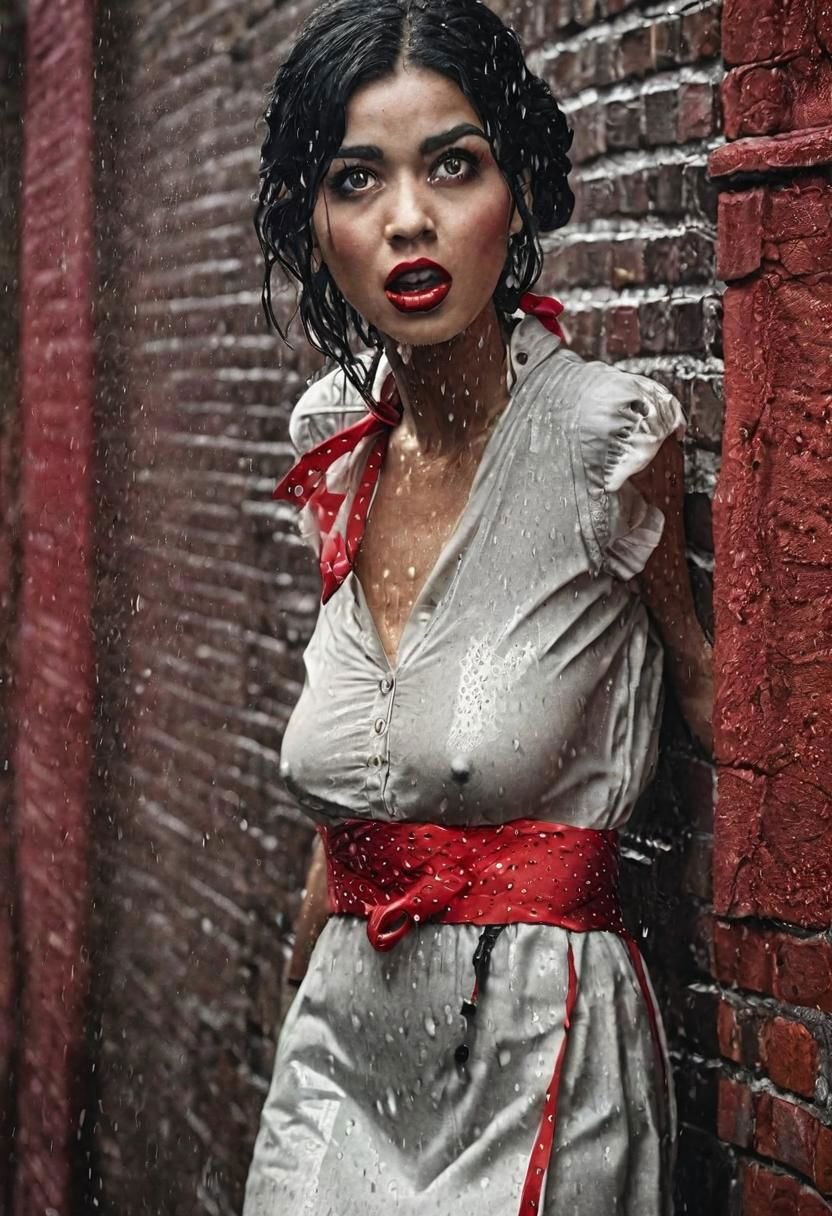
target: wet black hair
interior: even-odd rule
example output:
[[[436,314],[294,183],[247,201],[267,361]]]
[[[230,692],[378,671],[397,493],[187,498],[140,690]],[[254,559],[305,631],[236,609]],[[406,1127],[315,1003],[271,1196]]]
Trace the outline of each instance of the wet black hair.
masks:
[[[314,267],[311,220],[318,189],[345,134],[347,103],[358,88],[393,74],[399,62],[428,69],[450,79],[467,98],[479,117],[523,222],[522,231],[511,237],[506,263],[493,298],[498,314],[505,323],[541,273],[543,257],[538,234],[561,227],[570,217],[575,200],[567,180],[572,133],[547,84],[528,69],[519,38],[481,0],[329,0],[310,15],[274,80],[264,117],[268,129],[261,148],[259,197],[254,222],[266,266],[261,299],[268,323],[286,340],[272,305],[272,273],[276,262],[300,287],[299,310],[306,337],[314,347],[338,363],[366,400],[382,348],[382,337],[342,296],[325,265]],[[369,365],[353,354],[351,333],[377,352]],[[524,198],[524,173],[531,187],[531,209]]]

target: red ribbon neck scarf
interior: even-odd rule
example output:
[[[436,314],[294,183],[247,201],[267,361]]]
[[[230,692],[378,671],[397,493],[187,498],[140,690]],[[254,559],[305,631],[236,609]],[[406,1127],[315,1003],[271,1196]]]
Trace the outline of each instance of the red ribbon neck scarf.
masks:
[[[370,504],[383,461],[390,432],[401,421],[402,409],[392,372],[385,378],[379,401],[359,420],[303,454],[276,486],[272,498],[291,502],[299,508],[309,507],[314,513],[321,540],[319,558],[322,581],[322,603],[326,603],[347,577],[353,566],[364,531]],[[342,529],[338,527],[338,518],[347,493],[328,485],[327,472],[336,461],[365,441],[370,440],[369,450],[351,508]],[[518,302],[522,311],[537,318],[548,330],[563,340],[565,335],[557,319],[564,306],[556,299],[526,292]]]

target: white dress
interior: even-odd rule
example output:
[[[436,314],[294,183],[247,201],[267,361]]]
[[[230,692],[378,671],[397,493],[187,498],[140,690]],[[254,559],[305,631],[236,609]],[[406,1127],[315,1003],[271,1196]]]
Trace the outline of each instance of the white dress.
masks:
[[[655,762],[663,655],[633,580],[660,538],[663,519],[627,480],[650,461],[666,437],[684,428],[679,402],[657,383],[569,353],[533,315],[519,319],[510,339],[510,400],[489,438],[465,508],[414,606],[391,669],[354,573],[323,607],[305,655],[306,683],[284,737],[280,772],[302,807],[320,824],[360,818],[485,825],[527,818],[588,828],[617,829],[626,822]],[[515,1216],[562,1029],[569,936],[580,982],[558,1099],[555,1143],[541,1210],[545,1216],[669,1216],[676,1127],[674,1096],[664,1087],[643,996],[624,942],[613,932],[570,933],[555,926],[510,924],[496,940],[468,1067],[461,1073],[453,1058],[465,1028],[459,1005],[469,989],[480,926],[423,923],[383,955],[369,944],[364,920],[333,916],[318,941],[306,976],[284,1024],[247,1184],[244,1216],[482,1216]],[[291,434],[298,450],[308,449],[362,415],[364,407],[339,370],[310,386],[292,413]],[[347,488],[358,481],[362,452],[345,459],[339,475]]]

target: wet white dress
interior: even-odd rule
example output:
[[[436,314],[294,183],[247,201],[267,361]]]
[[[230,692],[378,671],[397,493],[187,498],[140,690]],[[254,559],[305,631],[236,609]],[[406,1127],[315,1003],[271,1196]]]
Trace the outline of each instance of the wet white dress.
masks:
[[[405,626],[395,667],[391,669],[354,573],[323,607],[305,655],[306,683],[283,739],[281,773],[301,805],[319,823],[359,817],[483,825],[525,818],[607,830],[624,824],[655,763],[662,655],[634,581],[661,536],[662,515],[643,501],[628,479],[648,464],[668,435],[684,431],[680,405],[662,386],[571,353],[533,316],[523,316],[513,329],[509,349],[510,401],[490,434],[468,501]],[[332,917],[318,941],[306,976],[284,1023],[247,1183],[244,1216],[515,1216],[544,1099],[562,1036],[570,935],[580,984],[559,1093],[555,1141],[542,1206],[543,1216],[669,1216],[676,1127],[674,1095],[664,1089],[644,999],[624,942],[613,932],[570,933],[555,926],[510,924],[497,939],[466,1070],[453,1061],[465,1027],[459,1006],[471,987],[471,962],[481,926],[422,923],[385,954],[374,951],[360,918]],[[311,385],[292,413],[291,434],[298,451],[307,449],[361,416],[364,407],[339,370]],[[343,461],[342,484],[356,485],[364,455],[358,450]]]

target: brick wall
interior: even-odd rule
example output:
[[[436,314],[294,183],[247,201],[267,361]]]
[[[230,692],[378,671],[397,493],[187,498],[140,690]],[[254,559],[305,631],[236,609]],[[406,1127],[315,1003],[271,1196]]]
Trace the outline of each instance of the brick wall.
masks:
[[[18,533],[15,514],[19,441],[18,380],[18,241],[20,156],[21,152],[20,127],[23,45],[23,22],[19,8],[9,0],[0,0],[0,148],[0,212],[5,220],[0,227],[0,282],[5,286],[0,309],[0,893],[0,1114],[0,1215],[10,1211],[11,1162],[14,1097],[14,1046],[16,1034],[18,978],[16,974],[14,875],[12,828],[13,803],[12,722],[9,700],[12,666],[11,640],[14,632],[19,576]]]
[[[829,412],[832,389],[828,344],[832,318],[832,242],[830,238],[832,139],[832,24],[828,4],[725,1],[724,52],[729,69],[722,87],[726,134],[736,140],[712,154],[711,171],[720,184],[718,268],[729,285],[725,297],[726,405],[724,460],[715,510],[717,545],[717,743],[719,786],[714,877],[715,917],[710,925],[713,972],[722,986],[718,1025],[722,1065],[719,1098],[719,1134],[738,1150],[742,1216],[784,1212],[815,1216],[832,1212],[832,1106],[829,1099],[832,1032],[831,866],[829,689],[832,685],[829,582],[832,548]]]
[[[271,503],[271,490],[288,461],[287,415],[313,366],[301,333],[292,352],[266,331],[260,315],[260,257],[252,222],[265,89],[304,6],[186,0],[164,5],[134,0],[123,5],[99,5],[98,123],[98,445],[100,579],[95,621],[103,674],[99,704],[94,1004],[97,1062],[87,1149],[93,1161],[95,1210],[120,1215],[236,1213],[270,1071],[283,998],[279,983],[312,835],[277,777],[281,729],[301,689],[301,654],[317,609],[317,572],[295,533],[291,511]]]
[[[77,1194],[75,1145],[84,1117],[77,1083],[88,1068],[81,1049],[87,974],[86,931],[89,904],[86,877],[93,670],[89,626],[91,606],[91,503],[92,353],[91,312],[92,44],[91,9],[86,0],[31,0],[27,7],[20,241],[20,447],[18,502],[22,569],[14,650],[15,684],[10,706],[14,716],[14,823],[23,982],[20,997],[20,1040],[17,1063],[15,1215],[72,1210]]]
[[[133,1],[99,8],[97,101],[99,247],[97,451],[99,579],[95,618],[101,669],[97,743],[94,1040],[98,1059],[85,1134],[99,1212],[236,1212],[270,1066],[282,999],[278,981],[310,836],[275,775],[281,730],[300,688],[300,656],[315,615],[317,577],[286,510],[269,501],[275,477],[289,458],[284,423],[312,362],[299,332],[292,352],[267,334],[258,314],[259,264],[250,221],[264,86],[307,5]],[[691,558],[703,619],[710,624],[710,507],[721,421],[718,297],[714,285],[715,196],[704,167],[718,124],[719,10],[713,3],[646,6],[549,3],[507,12],[575,121],[578,207],[573,225],[552,244],[544,286],[565,298],[575,347],[664,379],[690,411],[688,524],[693,540]],[[730,1175],[716,1142],[716,994],[698,929],[709,902],[712,766],[690,746],[669,707],[661,775],[628,840],[630,915],[647,926],[645,942],[671,1033],[685,1130],[680,1180],[688,1196],[679,1212],[716,1212]]]

